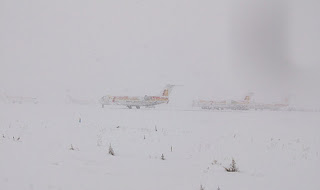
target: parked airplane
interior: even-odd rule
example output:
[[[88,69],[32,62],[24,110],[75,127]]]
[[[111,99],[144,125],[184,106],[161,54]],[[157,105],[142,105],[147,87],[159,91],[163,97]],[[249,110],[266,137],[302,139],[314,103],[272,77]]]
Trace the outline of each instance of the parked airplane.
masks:
[[[104,105],[119,105],[129,107],[127,108],[132,109],[132,107],[136,107],[138,109],[143,106],[148,107],[154,107],[155,105],[167,103],[169,102],[169,96],[172,90],[175,85],[166,85],[165,89],[162,91],[161,95],[157,96],[149,96],[145,95],[144,97],[142,96],[111,96],[107,95],[102,97],[99,102],[101,103],[102,107],[104,107]]]
[[[214,101],[210,100],[204,100],[194,101],[193,104],[194,107],[200,107],[203,109],[211,109],[222,110],[226,109],[237,110],[246,110],[250,109],[250,105],[251,97],[253,94],[254,93],[248,93],[250,94],[246,95],[244,99],[242,100],[237,101],[233,100]]]
[[[289,107],[289,100],[287,97],[283,102],[273,103],[261,103],[253,102],[250,104],[250,108],[252,109],[259,110],[269,110],[276,111],[283,110],[287,111],[291,110],[295,110],[295,108],[293,107]]]
[[[256,102],[252,100],[253,93],[250,93],[246,96],[245,96],[244,100],[236,101],[232,100],[226,101],[228,100],[220,101],[210,101],[204,100],[194,101],[193,106],[197,107],[201,107],[203,109],[212,109],[221,110],[225,109],[238,110],[267,110],[278,111],[282,110],[287,111],[293,111],[298,109],[295,107],[289,106],[289,101],[287,97],[283,102],[273,103],[264,103]]]
[[[37,98],[31,97],[14,96],[9,96],[5,95],[5,98],[6,102],[13,103],[20,103],[18,104],[26,103],[30,103],[37,104],[38,102]]]

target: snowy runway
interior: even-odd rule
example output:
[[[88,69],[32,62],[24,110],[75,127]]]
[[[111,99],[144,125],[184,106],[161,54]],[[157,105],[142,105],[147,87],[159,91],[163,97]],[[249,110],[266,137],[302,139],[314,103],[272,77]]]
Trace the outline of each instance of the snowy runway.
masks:
[[[201,184],[206,190],[215,189],[219,186],[221,190],[250,189],[300,189],[317,190],[320,186],[317,174],[320,169],[320,147],[319,128],[320,120],[319,113],[281,112],[223,112],[203,111],[164,109],[153,110],[145,109],[111,109],[105,108],[68,105],[13,105],[3,104],[0,110],[0,183],[1,189],[101,189],[123,190],[128,189],[150,189],[157,190],[170,189],[174,190],[187,189],[200,189]],[[234,157],[240,172],[234,173],[227,173],[222,166],[228,167],[231,161]],[[115,156],[108,155],[108,151],[110,144],[114,150]],[[163,153],[165,160],[160,159]],[[74,150],[70,150],[71,144]]]

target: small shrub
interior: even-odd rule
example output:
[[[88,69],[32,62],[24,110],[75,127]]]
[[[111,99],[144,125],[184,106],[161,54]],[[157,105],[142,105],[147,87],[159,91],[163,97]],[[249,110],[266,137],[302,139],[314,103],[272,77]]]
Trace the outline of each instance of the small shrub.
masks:
[[[162,154],[161,157],[162,160],[165,160],[164,154]]]
[[[109,150],[109,154],[113,156],[115,155],[114,151],[110,143]]]
[[[239,170],[236,165],[236,163],[234,159],[232,159],[232,162],[228,168],[226,167],[224,167],[227,172],[239,172]]]
[[[70,150],[75,150],[72,144],[71,145],[69,149]]]
[[[72,144],[71,143],[69,150],[75,151],[73,150],[78,151],[79,151],[79,148],[75,147],[74,148]]]

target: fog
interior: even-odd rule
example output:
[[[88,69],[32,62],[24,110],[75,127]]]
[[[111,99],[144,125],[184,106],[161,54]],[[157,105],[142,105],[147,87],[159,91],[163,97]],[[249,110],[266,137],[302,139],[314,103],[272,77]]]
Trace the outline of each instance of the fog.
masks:
[[[97,99],[106,94],[123,95],[157,94],[166,83],[183,85],[176,94],[183,99],[204,98],[242,97],[244,93],[255,92],[260,99],[294,96],[297,101],[308,103],[318,103],[319,90],[318,90],[320,51],[319,1],[313,0],[300,1],[272,0],[246,0],[242,1],[230,0],[226,1],[212,0],[188,1],[184,0],[138,1],[121,0],[115,1],[72,1],[68,0],[44,1],[37,0],[23,1],[0,0],[0,91],[12,95],[31,96],[49,100],[62,100],[68,93],[76,97]]]

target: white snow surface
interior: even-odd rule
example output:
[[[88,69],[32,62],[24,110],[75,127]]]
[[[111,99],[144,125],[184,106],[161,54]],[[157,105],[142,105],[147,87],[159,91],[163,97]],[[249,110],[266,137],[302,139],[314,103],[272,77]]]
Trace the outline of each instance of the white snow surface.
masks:
[[[0,104],[0,189],[5,190],[43,190],[47,189],[54,190],[87,190],[91,189],[100,190],[144,190],[148,189],[157,190],[198,190],[201,185],[207,190],[216,190],[219,186],[221,190],[299,190],[303,189],[314,190],[320,189],[320,183],[318,173],[320,169],[320,140],[319,135],[320,113],[284,112],[255,112],[251,111],[223,112],[167,108],[163,106],[155,109],[127,109],[107,107],[103,109],[98,106],[28,104]],[[225,171],[222,166],[228,167],[233,157],[241,172],[230,173]],[[115,156],[109,155],[108,151],[110,144],[114,150]],[[163,153],[165,160],[160,159]],[[74,150],[70,150],[71,144]]]

